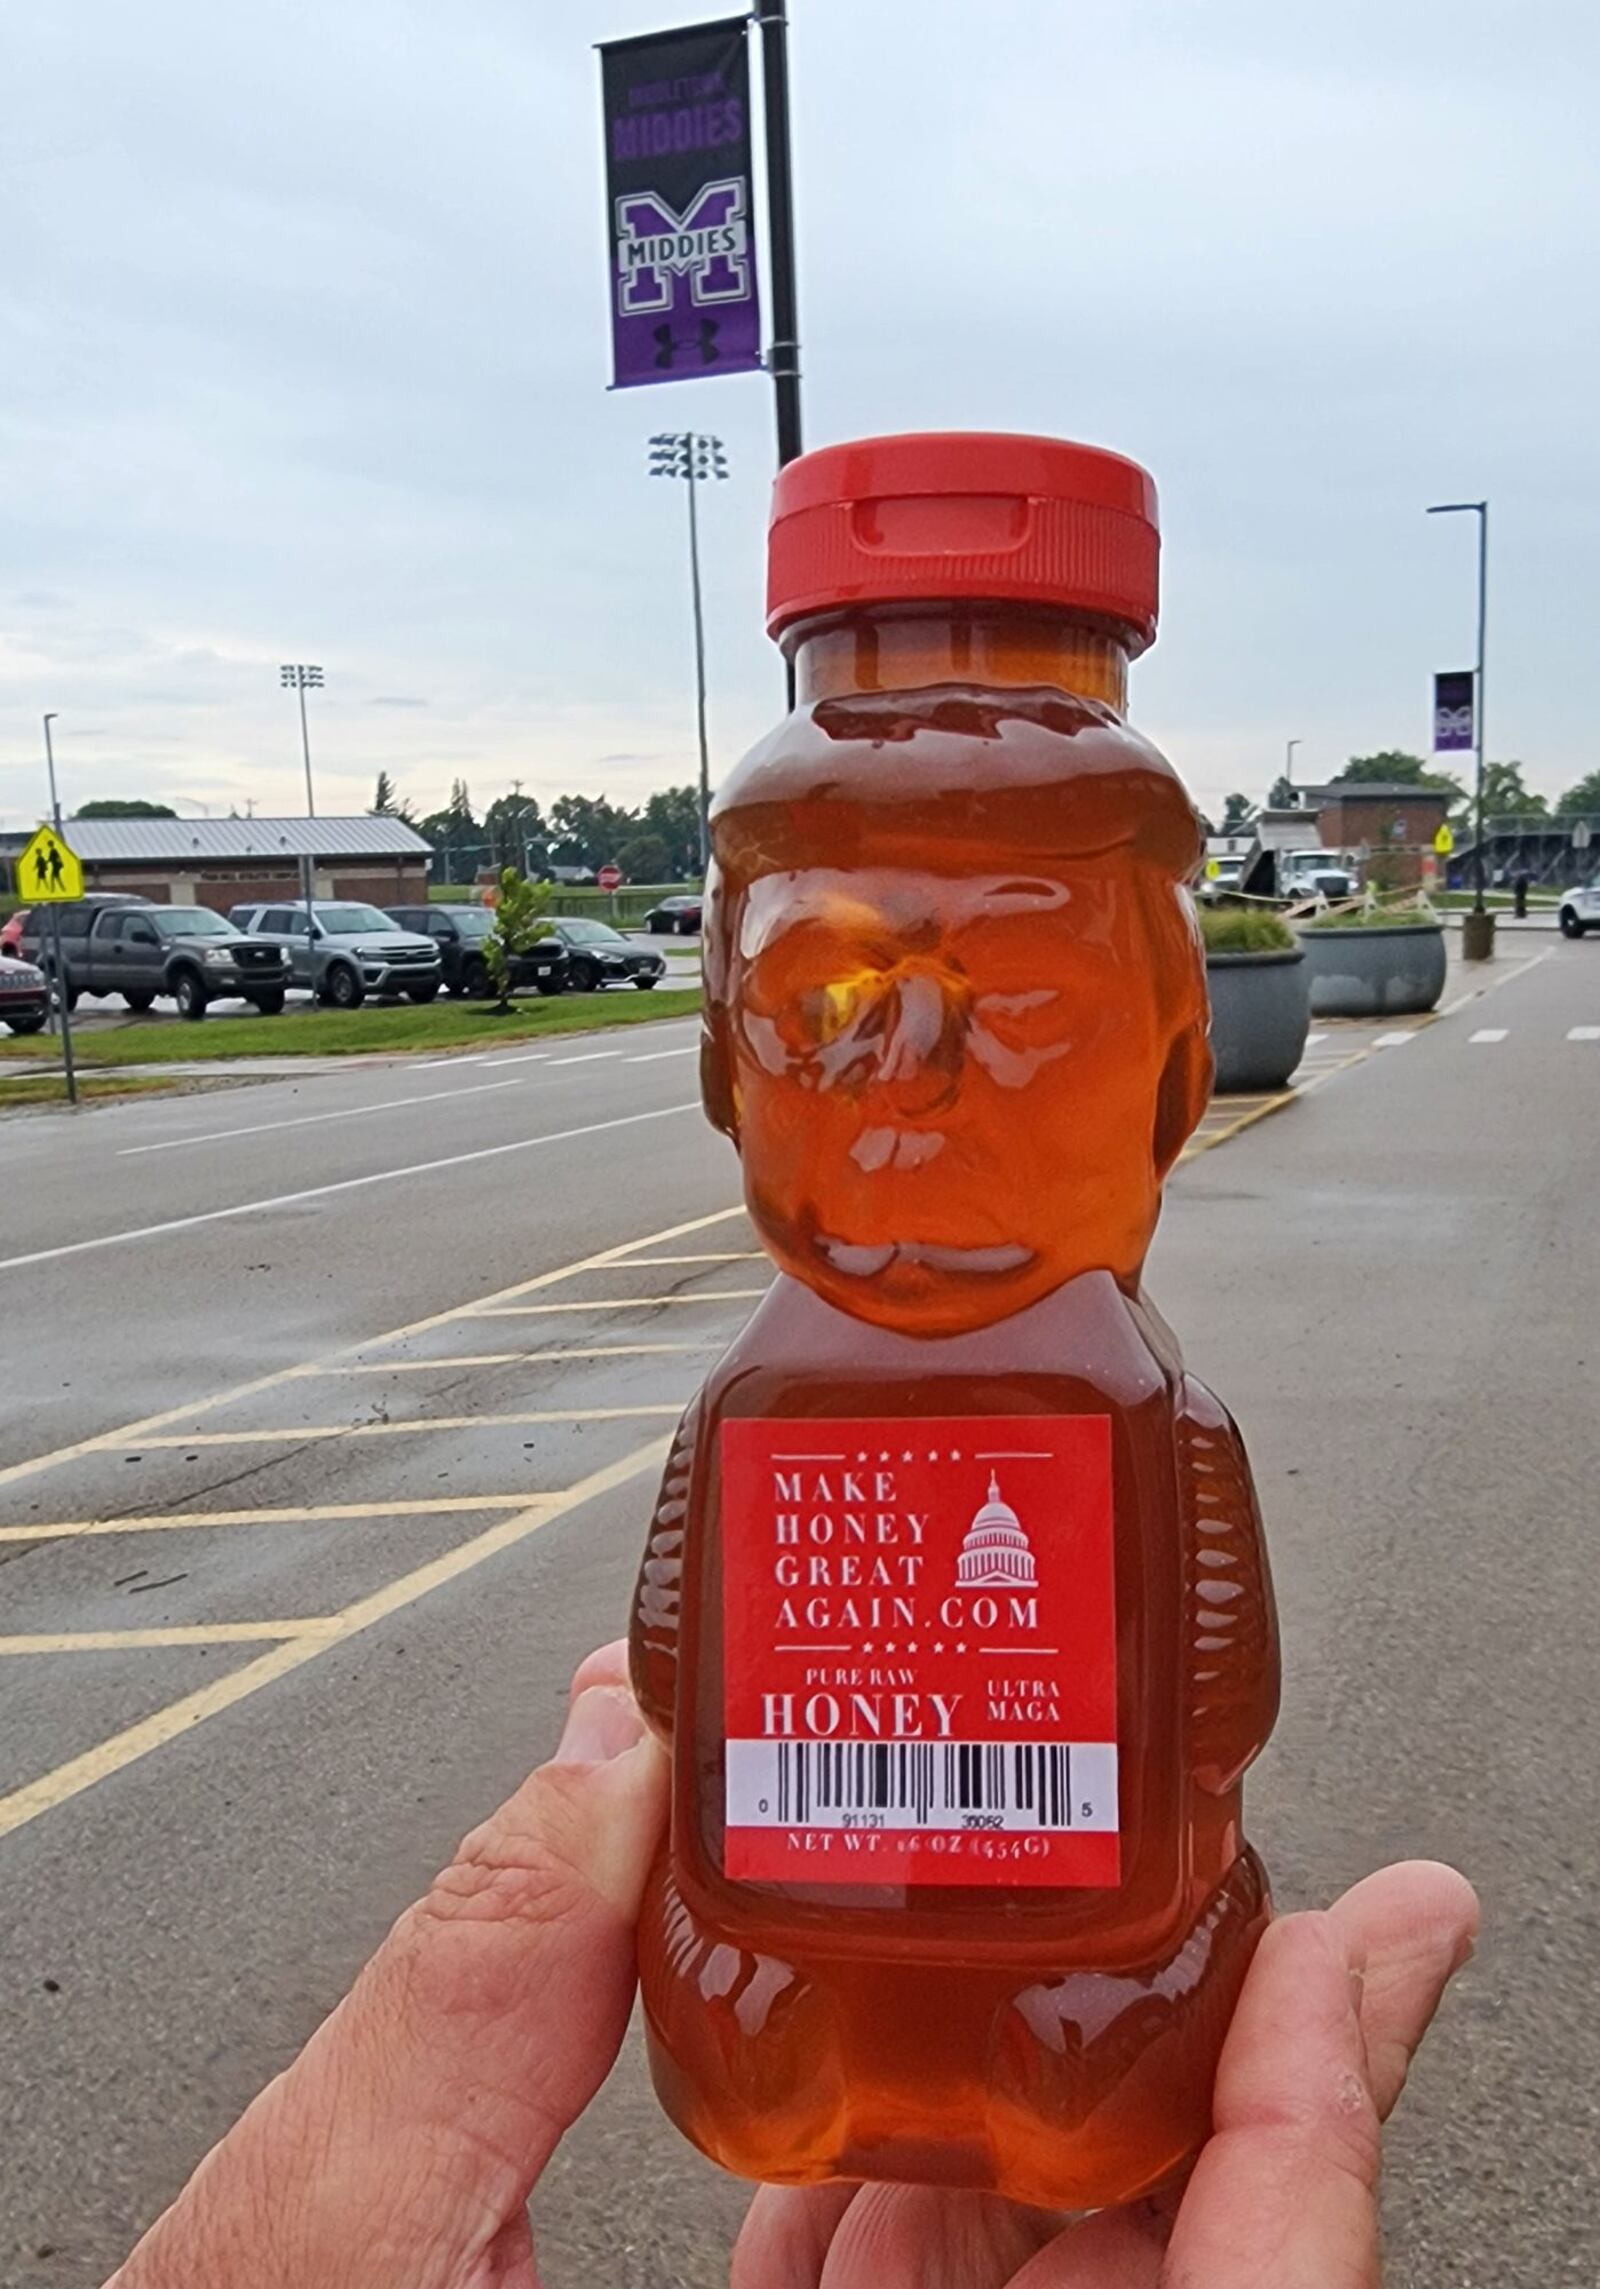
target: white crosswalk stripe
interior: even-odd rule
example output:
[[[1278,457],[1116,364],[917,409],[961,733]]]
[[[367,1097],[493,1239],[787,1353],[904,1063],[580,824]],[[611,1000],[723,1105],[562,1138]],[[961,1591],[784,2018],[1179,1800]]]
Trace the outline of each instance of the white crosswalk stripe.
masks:
[[[1575,1026],[1569,1030],[1566,1037],[1569,1041],[1584,1042],[1600,1040],[1600,1026]]]
[[[1416,1037],[1412,1031],[1392,1031],[1380,1034],[1375,1037],[1373,1046],[1377,1048],[1390,1048],[1407,1044]]]
[[[1483,1029],[1473,1033],[1469,1038],[1470,1044],[1496,1044],[1502,1042],[1508,1037],[1506,1029]]]

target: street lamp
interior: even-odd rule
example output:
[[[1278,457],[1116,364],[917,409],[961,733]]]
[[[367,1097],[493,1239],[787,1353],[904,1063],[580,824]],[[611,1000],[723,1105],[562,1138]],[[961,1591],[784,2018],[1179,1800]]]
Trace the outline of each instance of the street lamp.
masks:
[[[1294,782],[1294,751],[1304,741],[1299,736],[1286,740],[1285,770],[1284,775],[1292,797],[1297,804],[1297,793]]]
[[[703,616],[698,544],[697,485],[711,475],[722,481],[729,475],[722,441],[716,436],[687,432],[658,434],[650,440],[650,475],[684,479],[687,488],[690,562],[696,672],[699,761],[698,814],[701,874],[703,883],[710,865],[709,810],[710,795]]]
[[[1429,506],[1427,514],[1471,513],[1478,517],[1478,573],[1477,646],[1474,687],[1475,772],[1474,811],[1474,916],[1486,914],[1484,862],[1484,809],[1485,791],[1484,696],[1487,566],[1488,501],[1482,500]],[[1464,951],[1476,958],[1485,958],[1492,950],[1491,924],[1480,922],[1475,932],[1464,932]]]
[[[52,821],[58,836],[62,829],[61,809],[58,797],[50,726],[58,717],[58,711],[47,711],[43,717],[43,726],[47,760],[47,767]]]
[[[315,817],[313,780],[305,694],[307,689],[323,689],[323,672],[320,665],[282,664],[280,671],[280,686],[298,691],[306,790],[308,820]],[[309,982],[315,987],[314,937],[315,933],[314,908],[315,880],[314,854],[308,849],[305,855],[304,896],[307,924],[307,957]]]

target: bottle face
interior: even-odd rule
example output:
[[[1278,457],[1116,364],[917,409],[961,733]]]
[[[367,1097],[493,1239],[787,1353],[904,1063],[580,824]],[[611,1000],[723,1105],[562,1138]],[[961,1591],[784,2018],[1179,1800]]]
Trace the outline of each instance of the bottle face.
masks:
[[[914,1333],[942,1334],[1004,1318],[1093,1267],[1134,1280],[1153,1231],[1168,1145],[1159,1129],[1196,1118],[1203,1100],[1203,983],[1186,893],[1140,853],[1128,829],[1150,782],[1188,810],[1165,768],[1102,707],[1039,693],[961,695],[948,691],[827,700],[791,728],[792,749],[757,760],[718,840],[720,880],[708,949],[708,980],[751,1212],[782,1267],[853,1316]],[[773,865],[770,821],[778,814],[795,863]]]

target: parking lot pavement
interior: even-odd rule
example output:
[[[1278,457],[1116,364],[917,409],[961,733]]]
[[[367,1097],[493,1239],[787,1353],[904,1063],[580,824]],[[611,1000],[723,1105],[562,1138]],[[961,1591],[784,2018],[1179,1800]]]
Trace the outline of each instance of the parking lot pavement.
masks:
[[[622,1626],[655,1470],[674,1415],[770,1276],[737,1205],[733,1161],[693,1111],[693,1028],[669,1025],[615,1056],[552,1071],[491,1056],[459,1078],[514,1083],[471,1098],[426,1072],[409,1102],[391,1072],[20,1126],[0,1206],[8,1404],[0,1437],[0,1834],[9,2133],[0,2150],[0,2286],[96,2282],[264,2079],[289,2057],[452,1843],[551,1745],[575,1659]],[[1595,1468],[1585,1264],[1600,1234],[1586,1145],[1600,1102],[1600,948],[1564,947],[1496,969],[1491,998],[1433,1024],[1323,1030],[1298,1092],[1220,1104],[1172,1185],[1151,1290],[1250,1437],[1279,1579],[1289,1680],[1283,1723],[1250,1791],[1251,1823],[1288,1905],[1319,1898],[1385,1856],[1417,1850],[1459,1859],[1486,1890],[1486,1946],[1422,2059],[1398,2127],[1388,2185],[1392,2289],[1485,2278],[1523,2289],[1600,2274],[1600,2234],[1587,2193],[1600,2032],[1581,2009],[1600,1824],[1585,1736],[1600,1599],[1588,1528]],[[712,2289],[743,2199],[658,2118],[632,2045],[597,2108],[563,2147],[535,2209],[549,2289]]]

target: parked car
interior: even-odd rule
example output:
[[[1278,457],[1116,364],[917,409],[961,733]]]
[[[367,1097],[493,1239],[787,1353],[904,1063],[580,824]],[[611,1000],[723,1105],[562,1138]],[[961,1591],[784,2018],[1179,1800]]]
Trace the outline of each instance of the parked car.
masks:
[[[637,947],[612,926],[586,918],[551,917],[552,925],[567,954],[567,986],[574,991],[594,991],[611,984],[630,984],[639,990],[651,990],[667,972],[664,957],[650,950]]]
[[[1558,909],[1558,923],[1563,934],[1570,938],[1581,938],[1590,927],[1600,929],[1600,880],[1588,885],[1569,890],[1562,896]]]
[[[702,928],[704,900],[702,893],[689,894],[673,894],[663,899],[643,916],[645,927],[652,934],[698,935]]]
[[[63,943],[63,964],[69,1003],[82,993],[121,995],[130,1009],[143,1014],[161,997],[172,997],[182,1018],[198,1021],[212,1000],[243,998],[266,1016],[283,1012],[289,967],[282,948],[251,941],[220,915],[207,908],[118,903],[100,906],[84,936]]]
[[[230,920],[250,936],[271,939],[288,949],[293,983],[312,987],[320,1001],[341,1009],[357,1008],[368,994],[406,997],[419,1005],[434,1000],[443,981],[439,949],[430,937],[399,927],[390,916],[367,903],[352,901],[314,901],[310,926],[305,904],[247,904],[231,909]]]
[[[443,985],[453,995],[480,998],[493,991],[483,946],[494,925],[494,911],[481,905],[439,905],[428,907],[398,907],[390,910],[392,919],[403,928],[431,938],[440,956]],[[567,953],[558,937],[551,935],[511,962],[512,989],[531,987],[549,996],[563,991],[567,980]]]
[[[23,928],[28,918],[29,909],[19,907],[0,926],[0,956],[20,958],[20,947]]]
[[[142,895],[96,891],[87,893],[80,899],[30,909],[18,942],[21,958],[35,962],[52,981],[55,977],[56,949],[59,942],[61,975],[58,990],[70,1011],[83,991],[120,990],[115,987],[99,988],[90,981],[90,939],[101,917],[128,910],[152,911],[153,901]]]
[[[17,1035],[34,1035],[44,1027],[50,1011],[49,981],[35,964],[0,955],[0,1023]]]

